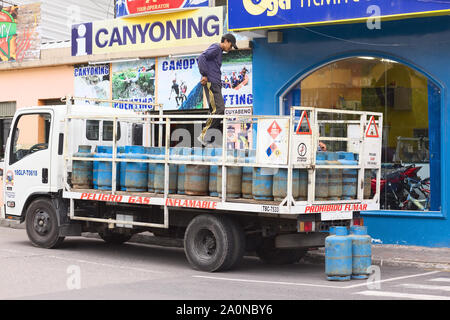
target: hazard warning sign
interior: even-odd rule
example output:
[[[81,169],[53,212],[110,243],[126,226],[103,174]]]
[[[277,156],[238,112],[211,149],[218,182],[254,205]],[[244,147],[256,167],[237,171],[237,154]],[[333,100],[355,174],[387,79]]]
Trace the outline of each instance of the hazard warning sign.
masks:
[[[286,117],[287,118],[280,118],[275,120],[271,119],[258,119],[257,146],[257,162],[267,164],[287,164],[289,135],[290,129],[290,119]]]
[[[310,123],[306,111],[303,111],[298,125],[296,130],[296,134],[301,135],[312,135],[312,133]]]
[[[372,116],[369,122],[369,124],[366,131],[366,137],[369,138],[380,138],[378,128],[376,124],[375,118],[376,117]]]

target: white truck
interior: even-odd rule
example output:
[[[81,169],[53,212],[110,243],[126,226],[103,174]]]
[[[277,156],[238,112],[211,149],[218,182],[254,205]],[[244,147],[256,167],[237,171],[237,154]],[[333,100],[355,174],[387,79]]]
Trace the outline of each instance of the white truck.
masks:
[[[35,107],[18,110],[14,117],[7,143],[3,169],[3,182],[4,204],[1,218],[26,224],[26,232],[33,245],[45,248],[56,248],[67,236],[81,236],[83,232],[96,232],[107,242],[118,244],[128,241],[134,234],[149,231],[158,237],[169,237],[183,240],[186,257],[193,268],[209,272],[225,270],[236,266],[246,252],[256,253],[263,261],[271,263],[293,263],[299,260],[309,248],[322,247],[330,226],[349,226],[362,223],[359,211],[379,209],[379,192],[370,192],[370,184],[374,183],[379,191],[380,176],[382,114],[352,111],[342,111],[295,107],[289,116],[222,116],[224,128],[237,123],[248,123],[253,130],[254,143],[258,143],[255,162],[228,160],[226,151],[218,162],[202,161],[201,165],[219,165],[222,172],[222,191],[221,197],[184,195],[169,193],[169,165],[200,165],[194,160],[170,158],[168,149],[163,159],[126,160],[127,162],[164,163],[166,180],[163,193],[118,191],[116,187],[116,175],[120,162],[126,161],[118,157],[116,147],[135,144],[170,146],[173,126],[198,123],[200,117],[204,121],[209,116],[189,115],[147,115],[105,107],[72,104],[69,97],[66,106]],[[288,174],[284,201],[275,201],[227,198],[227,169],[235,166],[257,168],[286,169]],[[112,190],[85,189],[80,190],[73,187],[70,180],[73,161],[92,161],[92,158],[74,157],[79,145],[101,146],[112,145],[112,158],[97,160],[112,162]],[[316,200],[316,185],[325,181],[316,181],[316,173],[333,169],[357,171],[355,178],[355,196],[351,199]],[[336,150],[340,147],[360,156],[354,164],[316,163],[316,151],[319,145],[319,139]],[[293,195],[293,170],[308,170],[308,188],[306,198],[300,200]],[[276,159],[268,153],[267,144],[272,151],[276,142]],[[275,132],[263,128],[276,122]],[[224,150],[229,146],[225,135],[222,146]],[[367,172],[372,172],[373,179],[367,178]],[[159,128],[159,138],[155,137]]]

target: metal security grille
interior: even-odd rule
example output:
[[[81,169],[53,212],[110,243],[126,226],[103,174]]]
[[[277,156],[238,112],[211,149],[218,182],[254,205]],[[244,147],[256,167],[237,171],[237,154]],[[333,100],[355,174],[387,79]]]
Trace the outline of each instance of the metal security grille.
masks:
[[[16,109],[16,103],[15,101],[12,101],[8,102],[0,102],[0,119],[11,118],[14,116]]]

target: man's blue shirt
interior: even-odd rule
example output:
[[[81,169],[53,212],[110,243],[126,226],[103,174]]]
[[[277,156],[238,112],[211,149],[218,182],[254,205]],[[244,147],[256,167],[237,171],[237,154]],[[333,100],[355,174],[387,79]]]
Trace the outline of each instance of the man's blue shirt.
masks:
[[[219,44],[213,44],[199,56],[198,60],[198,64],[199,70],[202,76],[206,76],[209,82],[216,84],[221,84],[221,77],[222,55],[222,50]]]

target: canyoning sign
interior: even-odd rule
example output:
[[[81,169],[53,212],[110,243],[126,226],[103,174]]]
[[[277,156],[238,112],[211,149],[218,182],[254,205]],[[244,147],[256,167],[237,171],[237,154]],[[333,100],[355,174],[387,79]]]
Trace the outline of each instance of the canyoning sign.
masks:
[[[132,52],[173,47],[203,45],[220,42],[223,31],[223,7],[207,7],[202,9],[155,15],[97,21],[73,25],[71,35],[72,56],[80,56],[98,54],[104,54],[120,52]]]
[[[116,17],[123,17],[135,15],[139,15],[155,13],[160,13],[170,11],[174,11],[187,10],[199,8],[204,7],[208,7],[209,3],[209,0],[116,0]]]

